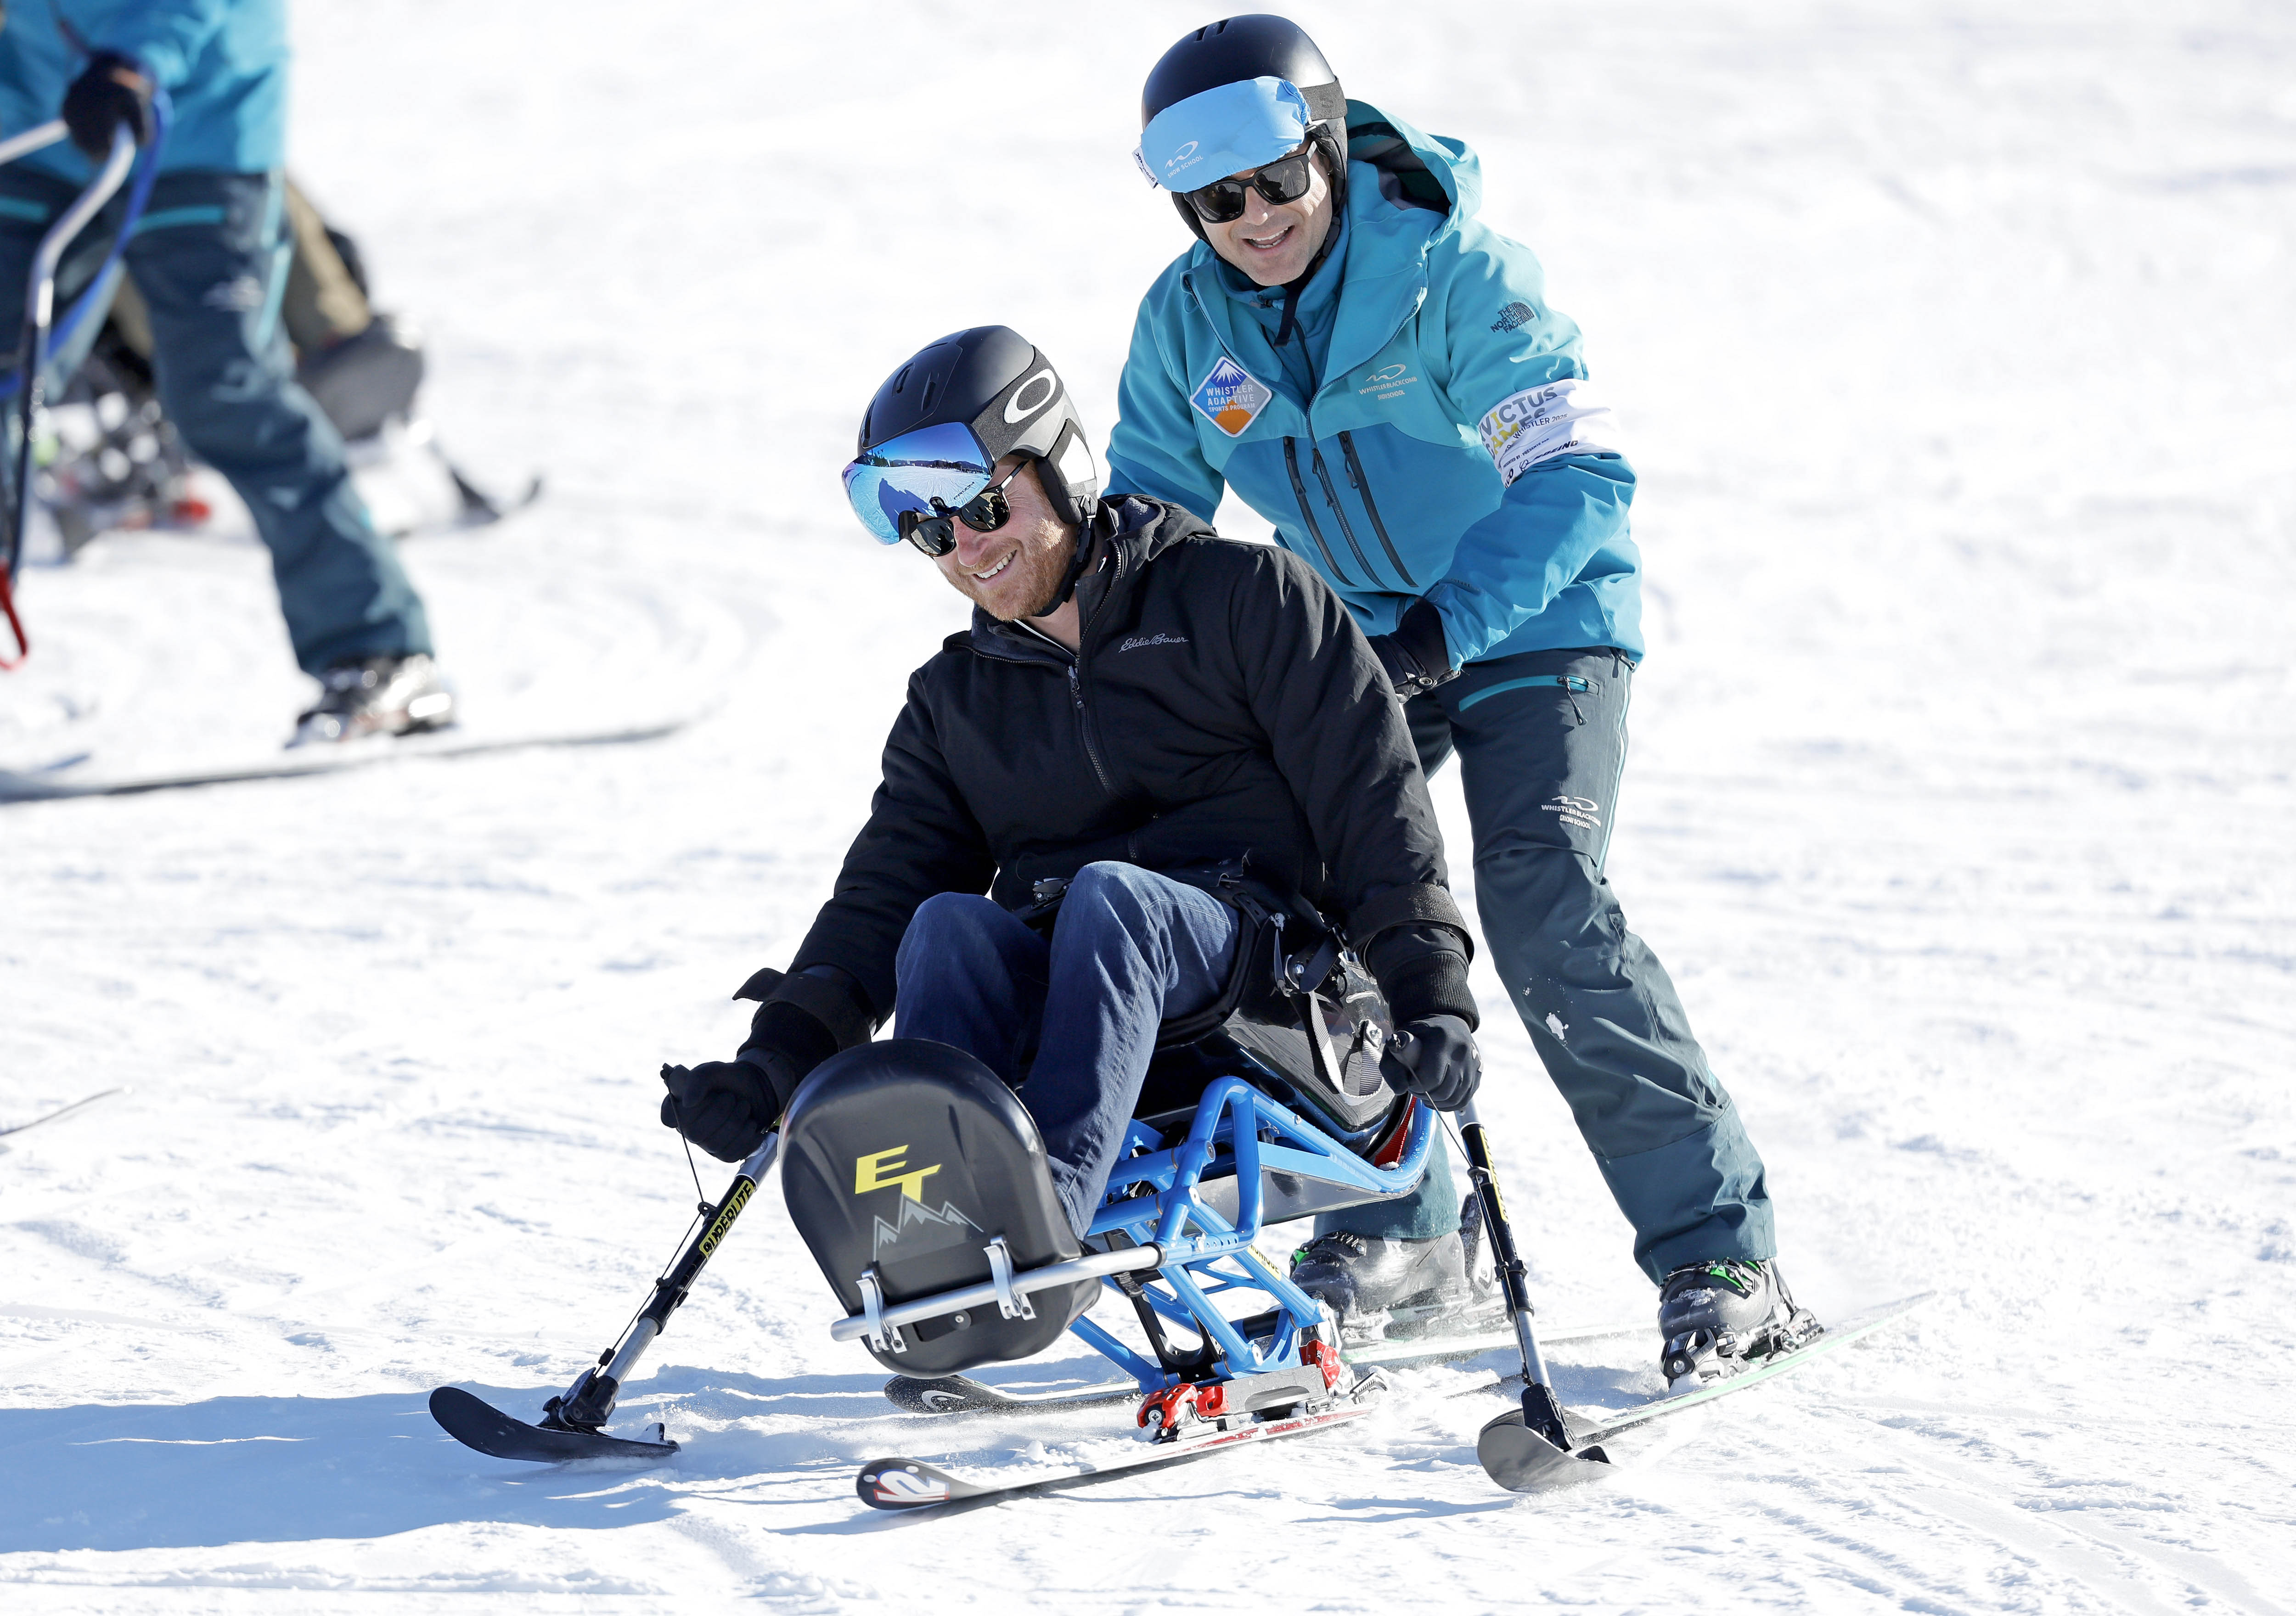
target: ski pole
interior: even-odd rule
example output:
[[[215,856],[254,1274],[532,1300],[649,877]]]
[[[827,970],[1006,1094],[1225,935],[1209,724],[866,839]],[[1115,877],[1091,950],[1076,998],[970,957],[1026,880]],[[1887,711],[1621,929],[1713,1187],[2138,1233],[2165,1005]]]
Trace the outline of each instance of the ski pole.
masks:
[[[60,118],[34,127],[0,142],[0,166],[64,139],[68,133],[67,125]]]
[[[0,617],[4,617],[18,648],[16,657],[0,656],[0,671],[12,670],[29,651],[29,642],[12,598],[12,578],[15,551],[12,537],[20,518],[12,515],[8,524],[7,555],[0,559]],[[69,131],[62,119],[55,119],[0,142],[0,166],[42,149],[65,137]]]
[[[1538,1339],[1528,1290],[1526,1267],[1519,1253],[1493,1166],[1487,1132],[1472,1102],[1458,1114],[1462,1145],[1468,1159],[1471,1179],[1479,1200],[1496,1270],[1522,1357],[1525,1387],[1521,1402],[1525,1424],[1566,1454],[1572,1449]]]
[[[585,1368],[562,1395],[546,1402],[544,1427],[595,1432],[610,1417],[619,1390],[675,1312],[774,1163],[780,1145],[777,1128],[744,1160],[725,1195],[716,1204],[703,1203],[697,1231],[668,1269],[654,1281],[653,1293],[612,1347],[601,1353],[594,1367]]]
[[[25,522],[29,515],[33,445],[42,398],[42,371],[45,363],[57,269],[65,249],[125,182],[136,157],[136,142],[124,123],[115,130],[111,150],[102,171],[44,236],[36,251],[28,281],[21,355],[21,393],[20,429],[6,538],[6,553],[0,567],[12,584],[22,554]],[[13,156],[52,142],[44,140],[27,145],[42,130],[33,130],[9,143]],[[13,624],[20,657],[29,650],[20,624]]]

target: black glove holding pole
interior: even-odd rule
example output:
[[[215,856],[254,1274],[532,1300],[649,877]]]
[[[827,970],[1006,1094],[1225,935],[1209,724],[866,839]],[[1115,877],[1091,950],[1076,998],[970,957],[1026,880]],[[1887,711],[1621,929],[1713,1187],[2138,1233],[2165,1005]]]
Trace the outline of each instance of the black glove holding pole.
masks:
[[[734,1060],[708,1062],[691,1067],[664,1065],[660,1074],[668,1092],[660,1106],[660,1121],[718,1160],[736,1163],[751,1155],[775,1127],[806,1075],[840,1049],[868,1041],[876,1018],[858,984],[835,967],[818,967],[793,976],[769,970],[755,974],[734,997],[762,1000],[748,1039]]]
[[[1457,676],[1458,670],[1452,665],[1439,611],[1423,599],[1405,611],[1392,633],[1373,636],[1368,640],[1400,698],[1407,700]]]
[[[1439,1111],[1456,1112],[1472,1101],[1480,1078],[1480,1056],[1472,1036],[1480,1018],[1468,983],[1468,959],[1472,948],[1463,930],[1431,918],[1415,924],[1393,926],[1376,934],[1366,949],[1366,962],[1382,986],[1396,1030],[1382,1069],[1389,1083],[1399,1091],[1422,1095]]]
[[[1391,1046],[1400,1073],[1389,1069],[1390,1082],[1403,1091],[1419,1094],[1440,1112],[1457,1112],[1471,1102],[1480,1082],[1480,1056],[1471,1028],[1457,1016],[1438,1015],[1417,1019],[1397,1028]]]
[[[98,161],[110,154],[115,129],[126,124],[138,146],[149,146],[155,134],[152,80],[137,60],[114,51],[100,50],[93,53],[86,67],[66,90],[60,114],[75,145]]]

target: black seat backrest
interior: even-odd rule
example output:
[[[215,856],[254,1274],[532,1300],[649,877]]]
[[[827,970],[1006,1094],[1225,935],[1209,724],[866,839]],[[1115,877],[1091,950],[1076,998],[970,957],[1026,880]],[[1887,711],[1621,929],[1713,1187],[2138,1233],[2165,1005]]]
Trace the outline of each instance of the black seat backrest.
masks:
[[[1185,1126],[1208,1082],[1222,1075],[1244,1078],[1362,1154],[1372,1155],[1384,1140],[1401,1109],[1401,1097],[1387,1083],[1379,1061],[1391,1030],[1384,998],[1351,955],[1341,954],[1329,975],[1310,992],[1286,994],[1266,969],[1218,1024],[1174,1047],[1160,1049],[1150,1068],[1136,1115],[1158,1127]],[[1311,1028],[1319,1035],[1320,1050],[1311,1040]]]
[[[849,1317],[865,1310],[859,1277],[873,1265],[888,1304],[988,1280],[992,1271],[985,1247],[1003,1236],[1016,1272],[1076,1258],[1081,1250],[1054,1188],[1037,1126],[1011,1090],[978,1060],[949,1046],[921,1040],[889,1040],[856,1047],[822,1064],[801,1086],[783,1124],[783,1176],[787,1209]],[[871,1351],[886,1367],[922,1378],[947,1375],[984,1363],[1028,1358],[1049,1345],[1095,1300],[1100,1282],[1086,1280],[1035,1294],[1035,1318],[1004,1318],[994,1303],[903,1326],[906,1352]]]

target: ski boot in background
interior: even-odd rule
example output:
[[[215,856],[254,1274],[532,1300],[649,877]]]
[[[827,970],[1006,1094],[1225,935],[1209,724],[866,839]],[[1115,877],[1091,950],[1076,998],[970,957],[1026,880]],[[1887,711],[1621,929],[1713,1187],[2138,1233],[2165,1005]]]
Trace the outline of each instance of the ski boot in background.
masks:
[[[1662,1287],[1658,1318],[1662,1339],[1661,1369],[1674,1391],[1690,1390],[1735,1374],[1772,1355],[1795,1349],[1824,1332],[1814,1317],[1795,1304],[1774,1260],[1760,1261],[1732,1258],[1685,1265],[1669,1273]]]
[[[398,735],[446,727],[455,722],[455,697],[440,677],[430,656],[420,654],[372,657],[332,666],[322,676],[323,693],[318,703],[301,716],[289,747],[352,740],[373,735]]]
[[[1343,1344],[1348,1347],[1472,1327],[1464,1316],[1473,1310],[1478,1296],[1470,1278],[1460,1230],[1425,1239],[1399,1238],[1341,1232],[1316,1236],[1294,1254],[1290,1280],[1326,1307],[1341,1326]]]

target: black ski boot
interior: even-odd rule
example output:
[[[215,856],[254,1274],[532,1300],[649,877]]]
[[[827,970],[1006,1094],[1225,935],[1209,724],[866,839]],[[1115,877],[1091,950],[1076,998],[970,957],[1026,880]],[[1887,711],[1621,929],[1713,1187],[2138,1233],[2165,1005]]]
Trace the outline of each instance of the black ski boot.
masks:
[[[289,747],[347,741],[377,734],[397,735],[444,727],[455,722],[455,700],[428,655],[417,654],[372,657],[329,667],[322,676],[323,693],[318,704],[301,716]]]
[[[1668,1275],[1661,1291],[1658,1321],[1663,1340],[1661,1368],[1674,1390],[1685,1390],[1738,1373],[1765,1357],[1792,1350],[1823,1332],[1815,1318],[1796,1305],[1774,1261],[1725,1259],[1682,1266]]]
[[[1290,1277],[1294,1284],[1327,1306],[1341,1326],[1344,1344],[1355,1345],[1423,1333],[1431,1322],[1469,1311],[1475,1298],[1464,1265],[1463,1243],[1457,1231],[1420,1241],[1342,1232],[1316,1236],[1295,1254]]]

